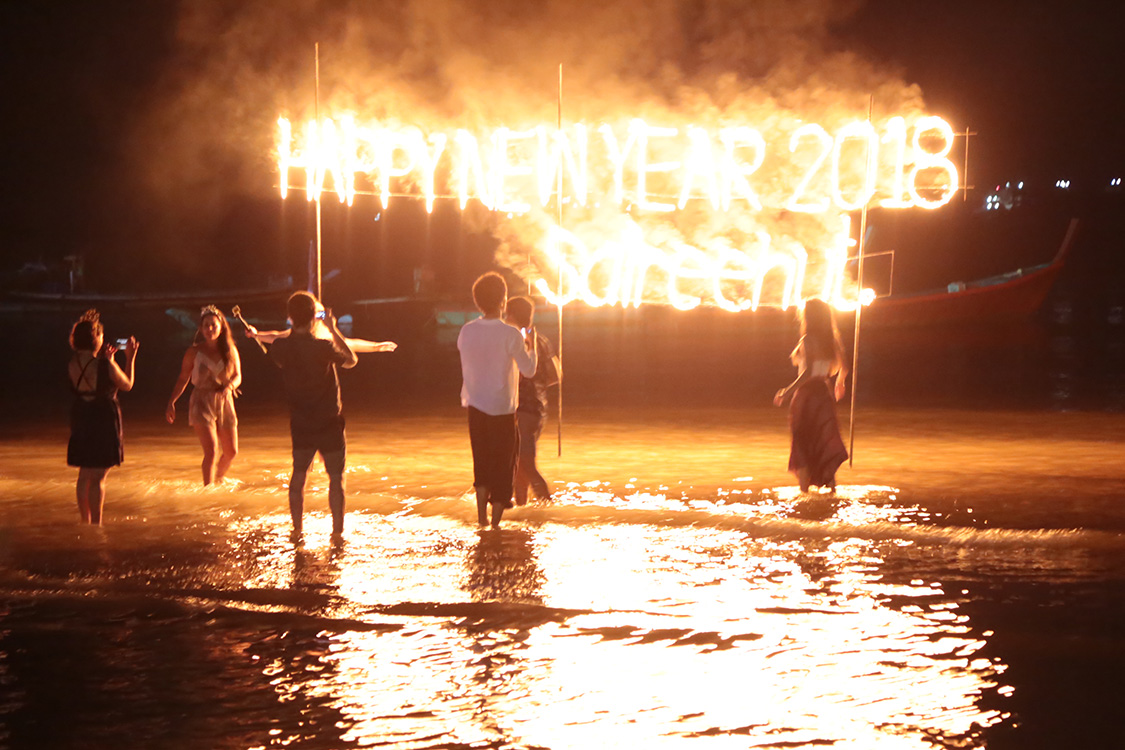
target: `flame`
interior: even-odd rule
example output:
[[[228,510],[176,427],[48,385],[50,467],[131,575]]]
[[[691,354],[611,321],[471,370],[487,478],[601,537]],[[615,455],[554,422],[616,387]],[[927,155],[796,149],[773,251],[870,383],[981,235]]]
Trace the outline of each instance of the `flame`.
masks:
[[[955,139],[952,127],[939,116],[919,116],[912,126],[899,114],[877,124],[865,119],[845,122],[832,131],[817,122],[797,122],[788,133],[774,125],[767,133],[748,124],[725,124],[721,127],[654,125],[642,119],[556,128],[540,125],[518,129],[501,126],[486,132],[431,132],[377,121],[360,125],[352,115],[306,122],[303,142],[296,143],[289,119],[279,117],[277,156],[282,198],[288,194],[292,174],[303,171],[308,200],[318,200],[328,188],[350,206],[358,194],[375,195],[385,211],[394,197],[421,199],[431,213],[437,200],[455,200],[463,210],[471,200],[508,217],[510,244],[535,251],[536,271],[528,282],[553,304],[623,305],[666,304],[683,310],[709,304],[733,312],[769,305],[788,308],[814,293],[845,311],[875,299],[873,290],[847,289],[846,268],[852,246],[850,214],[869,206],[934,209],[946,204],[960,188],[957,167],[948,157]],[[567,230],[550,217],[559,200],[567,207]]]

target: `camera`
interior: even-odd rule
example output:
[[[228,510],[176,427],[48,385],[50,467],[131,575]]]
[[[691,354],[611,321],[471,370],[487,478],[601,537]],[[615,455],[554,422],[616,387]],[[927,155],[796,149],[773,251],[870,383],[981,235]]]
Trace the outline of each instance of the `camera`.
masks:
[[[129,340],[128,338],[119,338],[115,340],[115,346],[120,349],[124,349],[127,345]]]
[[[315,318],[320,320],[324,320],[326,316],[325,310],[321,309],[315,313]]]

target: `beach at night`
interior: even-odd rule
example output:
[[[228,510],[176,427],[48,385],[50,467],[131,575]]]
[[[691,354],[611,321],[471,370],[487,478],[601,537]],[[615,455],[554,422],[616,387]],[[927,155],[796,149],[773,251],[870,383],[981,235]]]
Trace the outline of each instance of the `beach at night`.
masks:
[[[883,0],[503,0],[58,2],[0,6],[0,75],[9,105],[0,127],[8,152],[0,214],[0,367],[0,748],[563,750],[571,748],[793,748],[1043,750],[1117,747],[1125,655],[1125,81],[1118,51],[1125,10],[1086,3],[953,2],[926,7]]]

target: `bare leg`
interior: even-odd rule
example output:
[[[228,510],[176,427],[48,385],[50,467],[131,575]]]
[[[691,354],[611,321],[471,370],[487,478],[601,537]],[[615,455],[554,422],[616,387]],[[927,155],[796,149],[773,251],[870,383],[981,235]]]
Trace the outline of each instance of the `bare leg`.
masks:
[[[808,492],[810,485],[810,471],[806,468],[797,469],[797,474],[799,481],[801,492]]]
[[[491,513],[491,528],[496,529],[500,528],[500,523],[505,507],[498,503],[493,503]]]
[[[315,455],[315,450],[295,450],[293,457],[293,471],[289,483],[288,496],[294,535],[302,534],[303,526],[303,507],[304,491],[308,470]]]
[[[80,515],[81,523],[90,523],[90,513],[89,500],[92,469],[80,468],[76,484],[76,489],[77,503]]]
[[[291,477],[288,490],[288,497],[291,515],[292,524],[294,533],[298,534],[302,533],[303,523],[303,494],[307,476],[307,471],[300,471],[294,470]]]
[[[108,472],[108,468],[81,468],[78,482],[79,492],[79,507],[83,520],[93,525],[101,525],[103,506],[104,506],[105,478]],[[82,493],[85,489],[85,498],[83,499]]]
[[[224,479],[227,471],[231,465],[238,452],[238,438],[237,425],[227,429],[221,429],[217,430],[217,435],[221,448],[221,454],[218,461],[215,472],[215,481],[220,482]]]
[[[215,460],[217,437],[214,425],[196,424],[193,428],[201,445],[203,452],[203,456],[201,464],[202,476],[204,486],[211,484],[214,479]]]
[[[515,504],[519,506],[524,506],[528,499],[528,492],[530,480],[524,468],[526,463],[522,454],[517,460],[514,485]]]
[[[478,525],[483,526],[488,525],[488,517],[487,512],[490,493],[486,485],[475,485],[476,495],[478,519]]]
[[[534,457],[533,457],[530,462],[526,471],[530,485],[536,496],[542,500],[551,500],[550,488],[546,480],[538,470]]]
[[[550,487],[537,466],[537,444],[542,428],[542,418],[539,414],[517,413],[517,419],[519,430],[519,451],[515,485],[516,505],[526,504],[529,485],[540,499],[550,500]]]
[[[101,469],[92,483],[89,497],[90,513],[90,523],[93,525],[101,525],[103,513],[105,492],[105,480],[109,469]]]
[[[322,454],[322,459],[329,477],[329,506],[333,521],[332,535],[337,538],[342,536],[344,528],[345,500],[345,489],[343,476],[345,464],[345,450]]]

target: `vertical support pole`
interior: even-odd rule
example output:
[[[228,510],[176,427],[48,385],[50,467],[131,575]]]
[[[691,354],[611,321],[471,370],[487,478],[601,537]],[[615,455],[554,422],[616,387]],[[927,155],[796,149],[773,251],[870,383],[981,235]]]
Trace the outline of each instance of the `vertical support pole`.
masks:
[[[561,266],[558,281],[557,325],[558,355],[561,365],[563,357],[563,276]],[[560,378],[557,396],[557,454],[560,458],[562,453],[563,389],[562,378]],[[562,166],[561,158],[558,167],[558,177],[556,198],[557,222],[560,230],[562,227],[562,197],[563,185]],[[563,76],[563,67],[561,62],[558,67],[557,112],[557,128],[561,141],[562,92]]]
[[[968,173],[969,151],[969,142],[970,130],[967,126],[964,135],[965,139],[963,169],[961,179],[963,198],[963,202],[967,202],[968,194]]]
[[[854,442],[855,434],[859,352],[862,312],[863,306],[861,300],[857,297],[853,346],[853,359],[851,371],[852,379],[849,419],[849,440],[848,453],[849,467],[853,466],[854,456]],[[864,274],[864,256],[868,210],[871,196],[865,196],[865,200],[861,210],[861,222],[857,250],[858,261],[857,276],[857,284],[860,296],[862,295]],[[872,150],[869,143],[866,156],[865,174],[870,174]],[[868,124],[871,124],[873,108],[873,94],[869,100]]]
[[[310,280],[313,292],[318,300],[323,302],[321,281],[322,277],[322,215],[321,196],[319,193],[316,198],[316,233],[315,256],[315,278]],[[314,116],[318,128],[320,127],[319,108],[319,43],[317,42],[314,47],[315,71]]]

